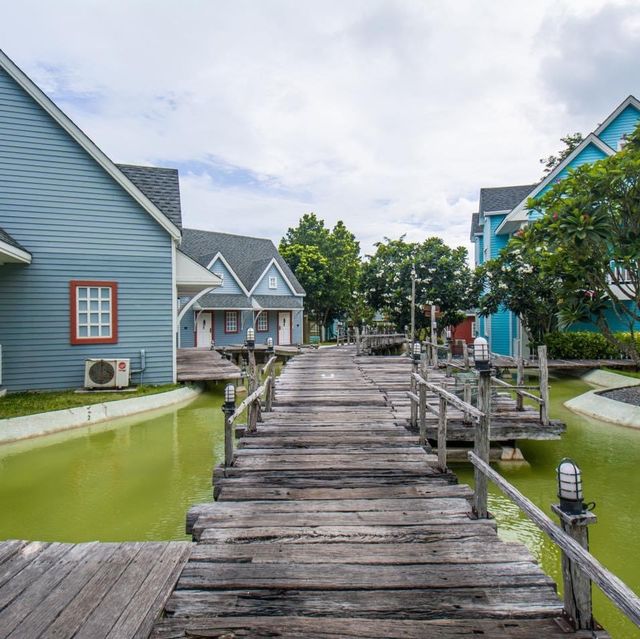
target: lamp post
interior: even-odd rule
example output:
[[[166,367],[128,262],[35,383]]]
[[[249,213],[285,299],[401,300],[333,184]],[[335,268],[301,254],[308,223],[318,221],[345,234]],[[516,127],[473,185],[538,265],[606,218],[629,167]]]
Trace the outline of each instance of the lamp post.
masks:
[[[414,344],[415,334],[415,309],[416,287],[416,275],[415,263],[411,270],[411,319],[410,342]]]
[[[273,339],[272,337],[268,337],[266,342],[267,348],[267,354],[271,357],[274,353],[274,344]]]
[[[245,343],[248,353],[248,394],[250,395],[256,390],[257,386],[255,351],[255,330],[251,327],[246,330],[246,339]],[[252,401],[247,408],[247,432],[255,432],[257,424],[258,418],[256,407]]]
[[[483,414],[476,422],[474,446],[474,452],[484,463],[489,463],[490,433],[491,405],[491,366],[489,346],[486,339],[478,336],[474,341],[474,361],[478,376],[478,408]],[[475,489],[474,500],[474,511],[478,518],[488,518],[487,503],[488,488],[487,483],[487,478],[479,469],[474,468]]]
[[[225,424],[224,430],[225,436],[225,442],[224,440],[225,449],[224,464],[225,468],[230,467],[232,463],[233,453],[233,424],[231,421],[231,417],[235,411],[235,388],[233,384],[229,384],[225,387],[224,394],[224,402],[222,408],[224,414]]]
[[[588,526],[596,522],[597,518],[590,510],[595,504],[584,504],[581,471],[575,462],[568,458],[563,458],[556,469],[557,475],[559,505],[552,505],[552,509],[559,517],[562,529],[588,552],[589,546]],[[564,610],[572,621],[575,629],[593,629],[591,579],[562,551],[563,590],[564,594]]]

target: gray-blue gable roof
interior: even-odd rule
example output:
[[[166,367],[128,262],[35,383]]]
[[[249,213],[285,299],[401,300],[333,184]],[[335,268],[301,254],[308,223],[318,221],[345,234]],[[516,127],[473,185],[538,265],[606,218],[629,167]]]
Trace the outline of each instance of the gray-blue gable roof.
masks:
[[[206,268],[217,253],[221,253],[224,257],[247,290],[251,290],[271,261],[274,258],[293,287],[296,294],[305,294],[304,290],[286,262],[281,256],[271,240],[225,233],[184,228],[181,246],[181,250]]]

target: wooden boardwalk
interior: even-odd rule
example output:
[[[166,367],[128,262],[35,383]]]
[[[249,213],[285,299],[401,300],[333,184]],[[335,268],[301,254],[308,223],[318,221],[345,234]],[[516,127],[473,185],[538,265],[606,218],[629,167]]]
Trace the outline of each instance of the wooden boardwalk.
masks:
[[[503,391],[497,394],[492,403],[491,442],[508,442],[525,439],[541,440],[558,439],[566,428],[562,422],[552,419],[549,425],[542,425],[538,409],[525,405],[523,411],[517,411],[514,397]],[[405,424],[409,423],[410,403],[406,393],[409,389],[409,381],[412,367],[411,362],[406,356],[386,357],[372,357],[362,356],[355,359],[365,378],[381,391],[395,411],[396,417]],[[462,412],[452,407],[448,414],[448,440],[452,442],[467,442],[473,439],[473,425],[464,422]],[[446,377],[444,370],[429,370],[429,380],[453,392],[461,389],[456,387],[456,377]],[[437,417],[430,413],[427,417],[427,432],[430,439],[436,439]],[[428,394],[428,401],[437,407],[438,399],[432,394]]]
[[[181,542],[146,542],[70,544],[16,541],[0,542],[0,638],[23,639],[48,638],[124,639],[148,637],[150,632],[174,586],[193,544]]]
[[[238,379],[243,375],[240,368],[214,350],[191,348],[182,348],[177,350],[177,380],[181,382],[200,381],[212,381]]]
[[[573,633],[561,619],[562,606],[553,584],[522,545],[500,541],[493,521],[471,519],[469,506],[470,488],[457,484],[454,475],[437,471],[432,465],[434,459],[401,424],[385,396],[356,364],[354,349],[349,347],[307,353],[290,361],[278,381],[273,413],[264,413],[256,435],[241,437],[232,467],[215,472],[218,502],[200,505],[189,511],[188,526],[198,541],[165,608],[167,617],[157,623],[151,635],[156,639],[185,637],[376,638],[433,638],[495,637],[528,638],[592,637],[592,633]]]

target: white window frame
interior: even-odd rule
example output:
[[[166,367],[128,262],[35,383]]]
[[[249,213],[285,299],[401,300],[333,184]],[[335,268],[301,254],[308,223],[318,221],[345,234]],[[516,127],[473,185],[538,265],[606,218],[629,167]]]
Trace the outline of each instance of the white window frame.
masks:
[[[277,289],[277,276],[269,276],[268,284],[268,288],[271,289]]]
[[[256,321],[256,332],[269,332],[269,318],[267,312],[263,311],[257,316]]]

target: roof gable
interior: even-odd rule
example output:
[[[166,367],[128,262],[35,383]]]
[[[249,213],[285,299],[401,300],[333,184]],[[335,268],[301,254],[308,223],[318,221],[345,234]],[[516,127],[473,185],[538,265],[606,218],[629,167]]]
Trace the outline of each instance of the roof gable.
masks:
[[[274,260],[290,284],[295,295],[304,295],[304,290],[285,261],[280,255],[272,241],[265,238],[259,238],[186,228],[183,231],[182,250],[207,267],[217,255],[221,255],[247,291],[251,291],[263,275],[270,263]]]
[[[256,281],[250,293],[260,295],[295,295],[295,291],[291,283],[276,260],[272,259],[267,265],[260,276]],[[269,279],[276,276],[276,289],[271,289],[269,285]]]
[[[207,269],[221,276],[223,280],[222,286],[217,290],[221,293],[228,294],[241,294],[248,295],[249,293],[234,271],[220,252],[207,264]]]
[[[0,66],[16,84],[22,88],[69,136],[94,159],[99,166],[108,174],[148,213],[171,235],[176,239],[180,239],[180,230],[108,157],[92,142],[68,116],[61,111],[58,106],[0,49]]]
[[[487,212],[508,211],[512,209],[535,188],[536,184],[530,184],[526,185],[520,185],[501,187],[481,188],[480,193],[479,211],[481,215]]]
[[[552,184],[566,176],[569,169],[603,157],[613,155],[614,151],[598,138],[595,134],[591,133],[578,146],[539,183],[535,187],[532,191],[519,202],[507,216],[496,230],[496,234],[501,234],[509,231],[508,227],[509,223],[518,225],[528,220],[528,213],[526,209],[526,203],[531,198],[535,198],[549,188]],[[596,155],[598,150],[602,153],[600,157]],[[592,145],[594,149],[590,149]]]
[[[634,130],[640,120],[640,102],[631,94],[616,108],[594,132],[600,139],[613,149],[617,150],[618,142],[624,134],[629,134]]]

